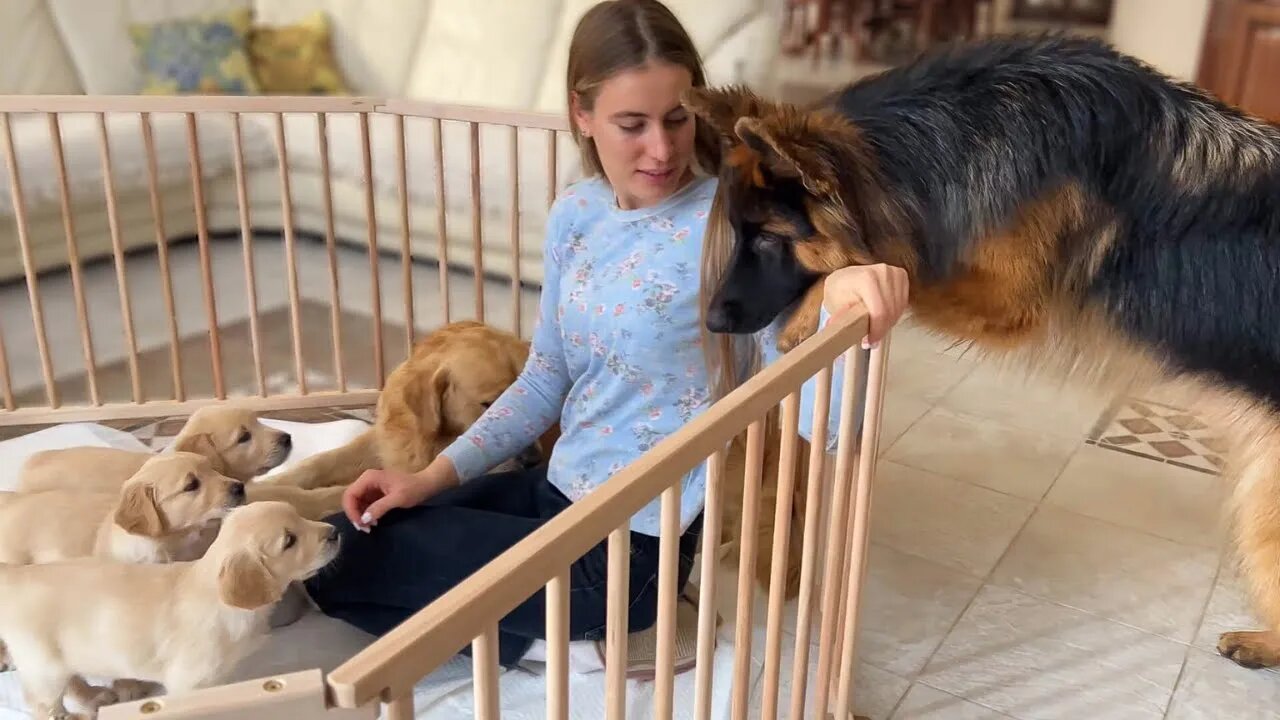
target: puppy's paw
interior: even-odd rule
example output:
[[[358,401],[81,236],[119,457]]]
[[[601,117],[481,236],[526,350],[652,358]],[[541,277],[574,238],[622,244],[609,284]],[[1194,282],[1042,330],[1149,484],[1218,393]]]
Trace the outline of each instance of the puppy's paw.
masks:
[[[1280,665],[1280,633],[1269,631],[1242,631],[1221,634],[1217,647],[1219,653],[1246,668],[1257,669],[1272,667]]]
[[[118,702],[125,703],[145,698],[158,693],[162,686],[157,684],[144,681],[123,679],[113,681],[111,690],[118,696]]]
[[[81,704],[88,710],[96,714],[99,709],[103,707],[116,704],[122,701],[122,700],[113,689],[93,686],[89,686],[84,692],[82,696],[77,697]]]

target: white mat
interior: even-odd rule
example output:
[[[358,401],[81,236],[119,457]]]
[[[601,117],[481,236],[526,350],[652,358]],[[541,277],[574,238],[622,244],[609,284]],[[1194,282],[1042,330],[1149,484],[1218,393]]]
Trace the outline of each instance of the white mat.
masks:
[[[329,672],[372,641],[373,637],[340,621],[311,610],[294,624],[275,630],[264,646],[241,664],[226,682],[232,682],[316,667]],[[0,491],[16,487],[18,471],[28,456],[40,450],[88,445],[146,451],[146,447],[130,434],[97,424],[75,423],[52,427],[0,443]],[[474,717],[470,659],[459,656],[423,680],[414,691],[418,720]],[[264,418],[264,424],[292,433],[293,449],[288,460],[272,473],[283,470],[311,455],[344,444],[369,427],[357,419],[313,424]],[[521,669],[501,673],[502,716],[511,720],[545,718],[545,677],[537,671]],[[604,673],[570,675],[570,717],[585,720],[599,720],[605,710]],[[713,718],[729,718],[730,711],[729,685],[733,660],[732,639],[722,630],[714,660]],[[0,720],[29,720],[16,672],[0,673]],[[628,681],[628,717],[649,717],[653,715],[653,683]],[[676,717],[692,717],[695,672],[686,672],[675,678]],[[753,680],[759,669],[753,662]]]

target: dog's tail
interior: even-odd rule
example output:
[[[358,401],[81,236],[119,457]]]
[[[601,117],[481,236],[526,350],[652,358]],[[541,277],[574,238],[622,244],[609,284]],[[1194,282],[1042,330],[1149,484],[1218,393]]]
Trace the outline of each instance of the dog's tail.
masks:
[[[366,470],[380,467],[380,463],[374,429],[370,428],[345,445],[308,457],[292,467],[257,480],[256,485],[290,485],[306,489],[313,489],[347,485],[353,482]]]

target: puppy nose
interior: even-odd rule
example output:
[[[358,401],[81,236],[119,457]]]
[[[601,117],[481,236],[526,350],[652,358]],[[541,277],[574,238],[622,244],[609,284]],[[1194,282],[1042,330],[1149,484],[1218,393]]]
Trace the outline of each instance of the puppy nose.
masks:
[[[542,455],[537,446],[532,445],[525,448],[518,457],[518,462],[526,468],[536,467],[542,460]]]
[[[331,543],[337,541],[340,536],[338,528],[335,526],[330,526],[330,527],[326,536],[326,540]]]
[[[232,497],[239,498],[244,498],[246,493],[245,486],[243,482],[234,482],[230,485],[229,493]]]
[[[706,322],[707,327],[711,332],[722,333],[731,332],[736,324],[736,319],[739,314],[737,303],[729,302],[721,302],[708,308]]]
[[[291,447],[292,441],[291,434],[285,433],[280,437],[279,444],[284,447]]]

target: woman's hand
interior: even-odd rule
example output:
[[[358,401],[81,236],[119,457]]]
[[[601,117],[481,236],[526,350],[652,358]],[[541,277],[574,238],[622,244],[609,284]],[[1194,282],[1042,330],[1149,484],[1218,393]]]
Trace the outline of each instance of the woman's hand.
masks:
[[[448,459],[442,456],[418,473],[412,474],[380,469],[367,470],[344,491],[342,502],[345,514],[357,529],[367,532],[376,525],[379,519],[392,509],[413,507],[420,504],[446,487],[457,482],[456,472]]]
[[[908,305],[908,280],[906,272],[901,268],[884,264],[861,266],[848,266],[832,273],[825,278],[823,305],[830,315],[836,315],[859,303],[866,307],[869,315],[869,332],[863,343],[864,348],[875,348],[905,311]]]

